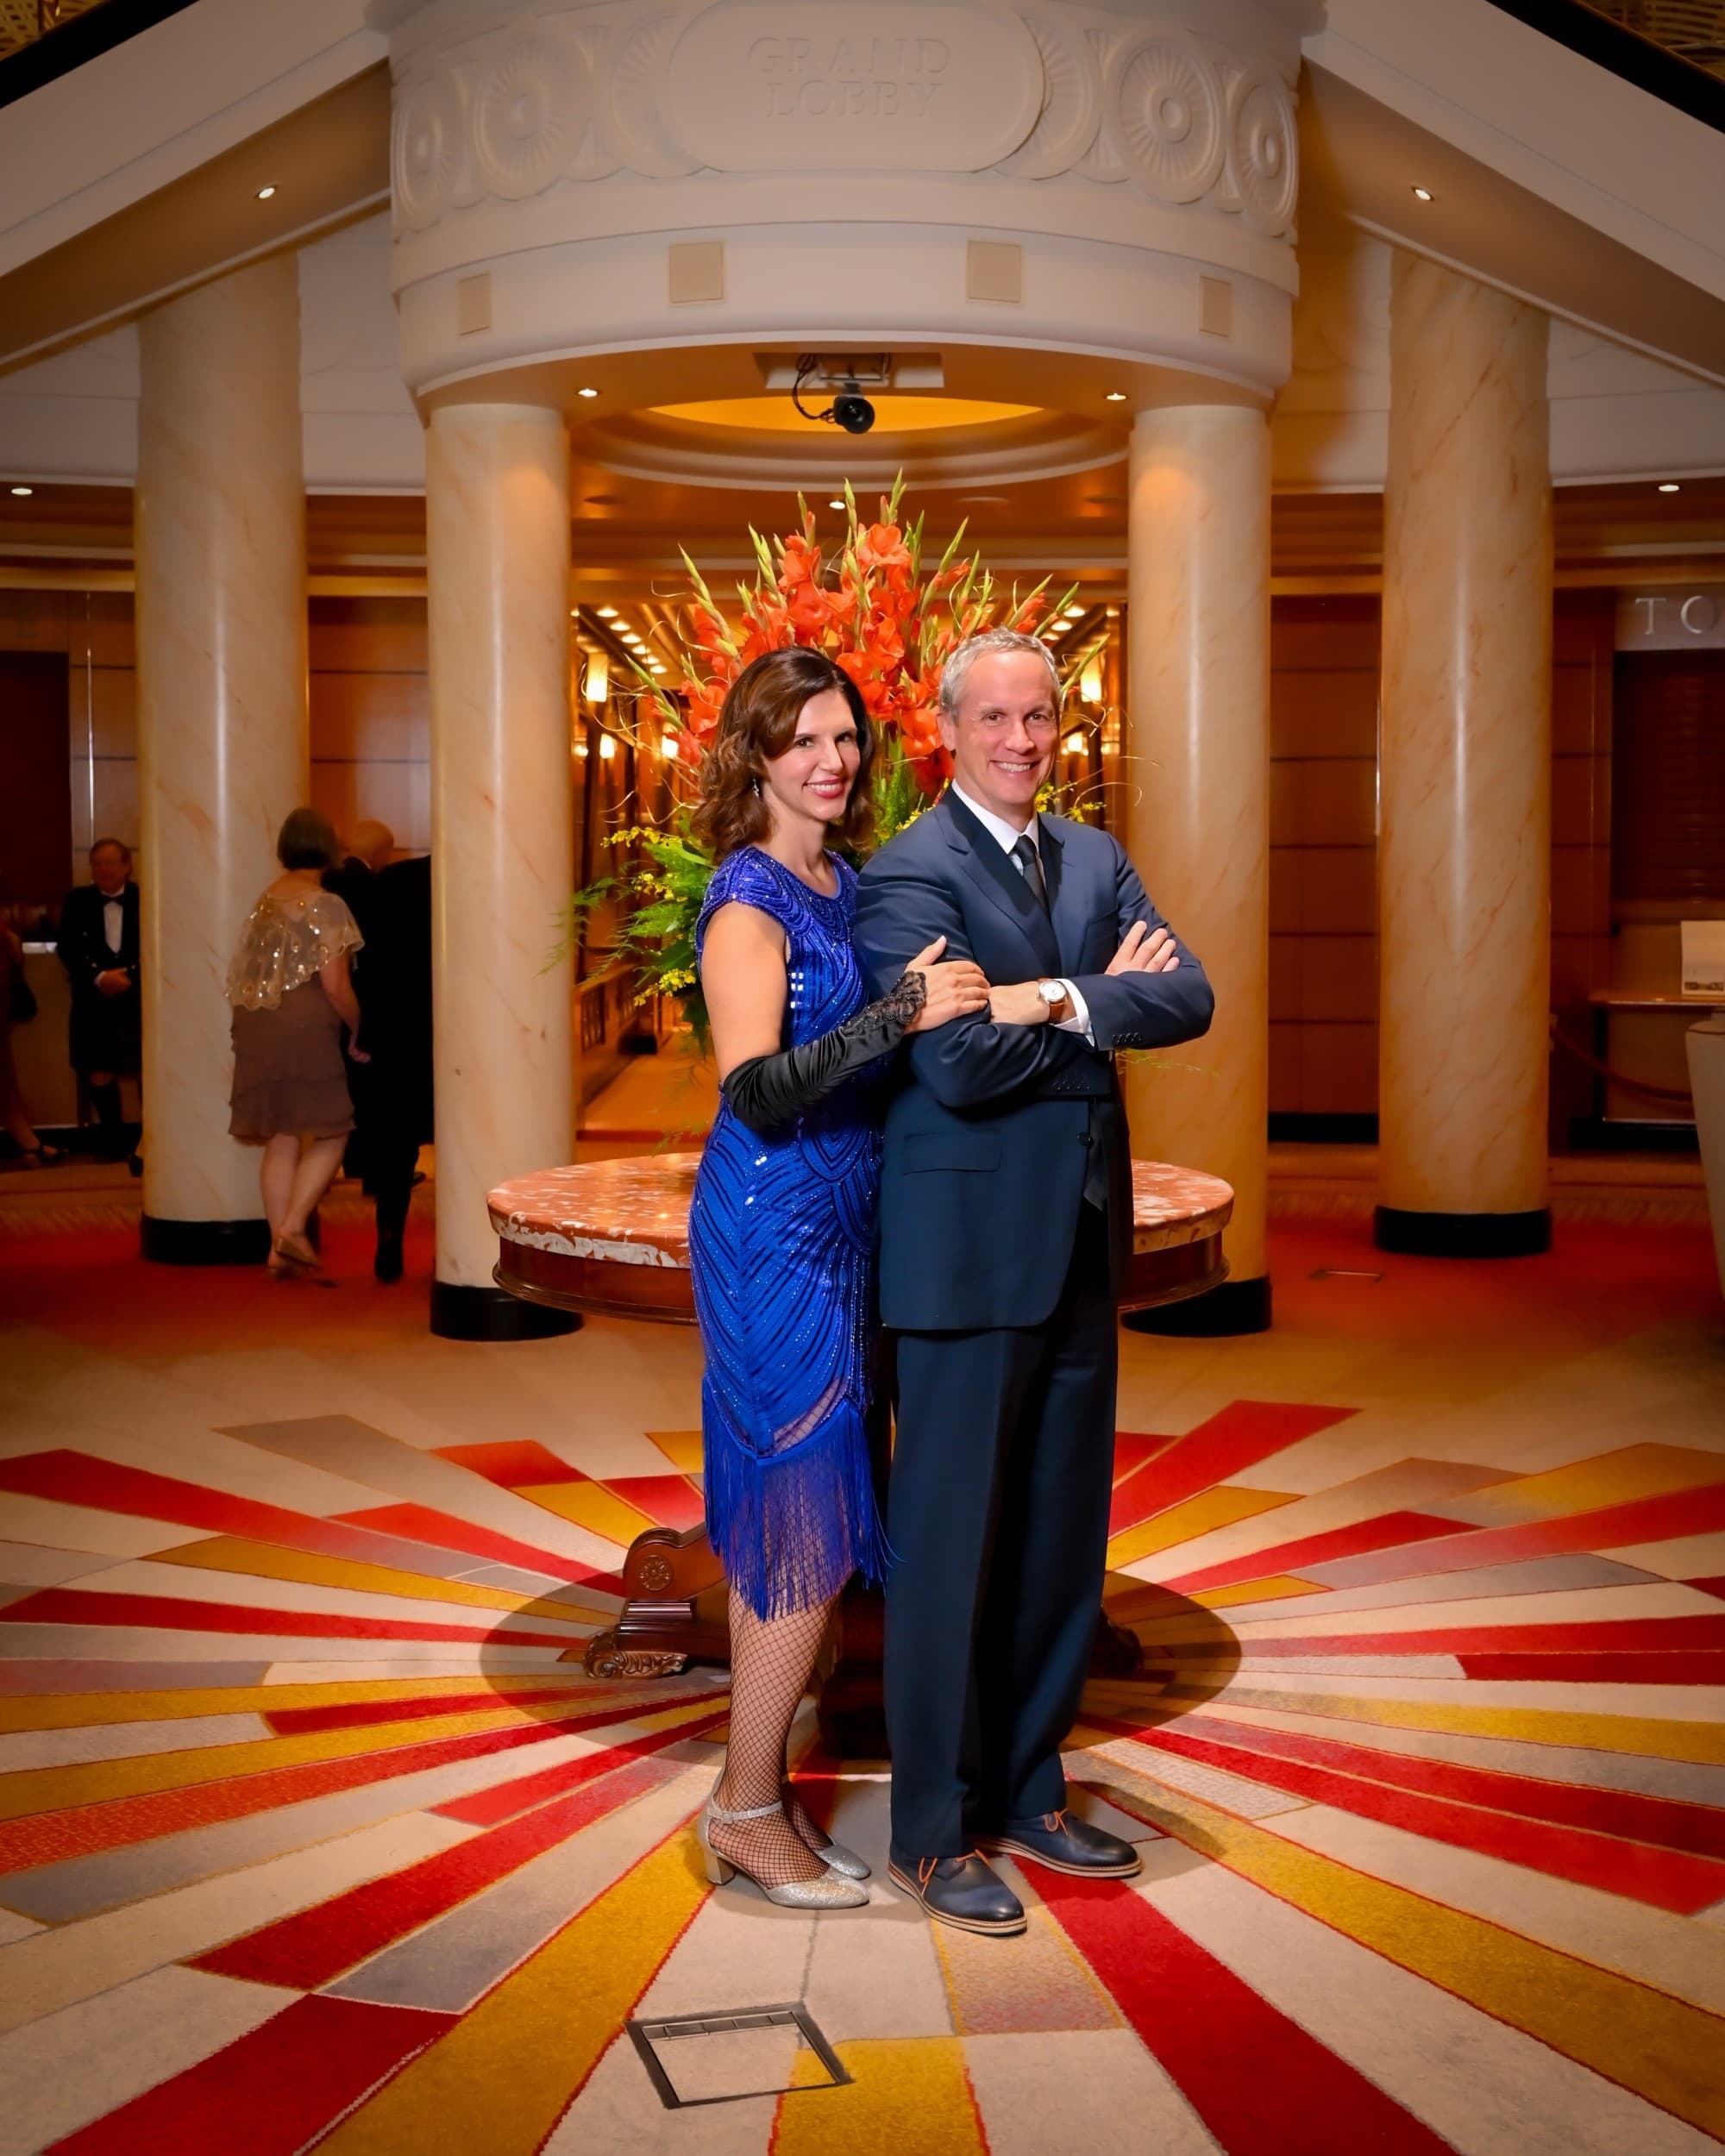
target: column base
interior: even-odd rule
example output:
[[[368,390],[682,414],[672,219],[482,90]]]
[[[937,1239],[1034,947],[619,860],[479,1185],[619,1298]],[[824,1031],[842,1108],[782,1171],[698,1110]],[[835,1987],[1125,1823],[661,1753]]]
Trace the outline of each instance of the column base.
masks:
[[[1527,1257],[1548,1252],[1552,1238],[1552,1217],[1548,1206],[1513,1213],[1456,1213],[1412,1211],[1378,1206],[1374,1212],[1373,1241],[1377,1248],[1395,1253],[1471,1259]]]
[[[436,1336],[461,1340],[497,1342],[518,1341],[568,1334],[580,1329],[584,1319],[577,1313],[526,1301],[503,1289],[490,1286],[456,1285],[438,1280],[432,1283],[430,1331]]]
[[[1271,1326],[1271,1283],[1268,1275],[1247,1280],[1230,1280],[1204,1294],[1170,1304],[1126,1313],[1120,1322],[1134,1332],[1165,1337],[1195,1338],[1228,1337],[1266,1331]]]
[[[157,1263],[192,1266],[261,1264],[269,1256],[271,1241],[268,1222],[262,1219],[232,1220],[185,1220],[154,1217],[145,1213],[140,1223],[140,1254],[145,1261]]]

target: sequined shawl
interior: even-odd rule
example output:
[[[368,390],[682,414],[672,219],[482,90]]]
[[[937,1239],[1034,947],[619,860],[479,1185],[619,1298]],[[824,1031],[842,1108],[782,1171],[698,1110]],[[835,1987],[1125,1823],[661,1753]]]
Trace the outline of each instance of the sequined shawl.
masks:
[[[279,1008],[285,995],[311,980],[336,958],[360,949],[363,941],[348,906],[336,894],[318,889],[285,898],[265,893],[247,920],[229,970],[227,993],[229,1004],[252,1010]]]

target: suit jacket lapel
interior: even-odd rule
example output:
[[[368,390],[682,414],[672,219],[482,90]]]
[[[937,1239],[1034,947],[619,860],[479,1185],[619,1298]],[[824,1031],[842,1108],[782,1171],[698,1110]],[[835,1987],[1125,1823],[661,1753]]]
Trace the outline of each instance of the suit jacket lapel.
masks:
[[[1038,968],[1044,973],[1059,973],[1060,950],[1051,920],[1032,894],[1020,872],[963,805],[949,791],[940,805],[946,817],[949,841],[959,853],[970,881],[1016,926],[1030,944]]]

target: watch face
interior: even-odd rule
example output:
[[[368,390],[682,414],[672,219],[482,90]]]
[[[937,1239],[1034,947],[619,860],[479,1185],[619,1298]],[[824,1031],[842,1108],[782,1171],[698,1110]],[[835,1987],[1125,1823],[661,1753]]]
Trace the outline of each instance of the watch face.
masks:
[[[1039,995],[1045,1004],[1051,1007],[1063,1000],[1064,990],[1059,981],[1044,980],[1038,983]]]

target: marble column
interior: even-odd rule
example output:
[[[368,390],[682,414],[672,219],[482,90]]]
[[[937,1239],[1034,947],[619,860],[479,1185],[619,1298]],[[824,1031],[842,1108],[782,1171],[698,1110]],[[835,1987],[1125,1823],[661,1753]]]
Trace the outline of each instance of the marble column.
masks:
[[[269,1249],[258,1182],[260,1152],[228,1137],[231,1056],[225,975],[245,915],[277,870],[273,844],[282,818],[307,797],[308,750],[304,510],[301,441],[298,260],[287,254],[233,273],[145,315],[139,326],[141,384],[135,531],[145,1144],[143,1255],[158,1261],[190,1263],[262,1260]]]
[[[1546,393],[1547,318],[1540,312],[1432,261],[1398,252],[1392,275],[1389,443],[1386,487],[1380,741],[1380,1187],[1375,1238],[1384,1249],[1441,1256],[1521,1255],[1548,1248],[1547,1168],[1551,654],[1552,552]]]
[[[1220,1175],[1235,1189],[1235,1210],[1223,1239],[1231,1279],[1207,1296],[1126,1319],[1138,1331],[1230,1333],[1264,1329],[1271,1316],[1267,1254],[1270,438],[1265,414],[1255,407],[1213,405],[1153,410],[1138,414],[1131,441],[1128,516],[1128,699],[1121,790],[1127,802],[1122,837],[1154,901],[1202,961],[1216,992],[1216,1018],[1202,1040],[1126,1062],[1123,1075],[1135,1153]]]
[[[427,448],[427,531],[433,874],[437,1240],[431,1329],[451,1338],[497,1339],[572,1329],[576,1319],[520,1301],[493,1284],[498,1244],[486,1210],[486,1194],[501,1181],[574,1160],[575,1100],[572,956],[556,956],[574,877],[570,776],[569,446],[564,418],[553,408],[475,403],[438,405],[430,417]]]

